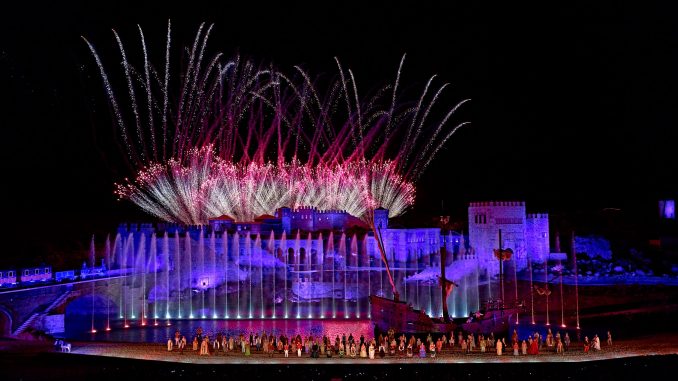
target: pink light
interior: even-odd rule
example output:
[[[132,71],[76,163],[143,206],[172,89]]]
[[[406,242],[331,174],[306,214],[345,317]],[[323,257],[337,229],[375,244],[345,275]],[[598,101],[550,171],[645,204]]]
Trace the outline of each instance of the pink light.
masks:
[[[210,218],[226,213],[239,221],[250,221],[261,214],[270,214],[280,207],[312,206],[322,210],[345,210],[350,215],[369,220],[369,214],[376,206],[389,209],[389,217],[396,217],[413,205],[415,198],[415,183],[439,151],[458,129],[469,123],[453,122],[456,111],[469,99],[444,105],[441,97],[446,84],[440,84],[431,77],[414,99],[404,99],[399,88],[400,74],[405,56],[401,60],[393,83],[386,84],[393,90],[360,96],[352,72],[337,62],[340,77],[320,89],[311,76],[299,69],[293,73],[251,70],[258,65],[238,59],[230,62],[220,54],[209,60],[191,53],[191,62],[214,65],[193,68],[165,81],[176,84],[181,93],[173,94],[170,88],[162,88],[164,105],[140,117],[146,120],[166,120],[161,129],[152,123],[133,134],[124,127],[126,116],[121,113],[105,68],[93,46],[87,43],[97,63],[119,127],[121,142],[138,171],[134,179],[125,179],[116,185],[115,193],[121,198],[128,199],[147,212],[163,220],[187,224],[206,224]],[[432,109],[443,113],[444,118],[426,118]],[[148,88],[148,100],[160,104],[161,99],[153,99],[155,92]],[[179,110],[177,118],[168,118],[168,110]],[[126,70],[127,83],[137,80]],[[344,100],[348,100],[347,108],[337,107]],[[137,111],[136,100],[132,97],[129,101]],[[231,67],[230,70],[211,70],[217,67]],[[168,99],[176,99],[178,103],[168,104]],[[146,62],[150,65],[162,67],[159,63]]]
[[[124,328],[129,328],[130,327],[127,323],[126,325],[125,323]]]
[[[398,161],[382,160],[368,161],[364,159],[331,164],[304,164],[294,163],[274,165],[269,163],[254,163],[244,164],[227,162],[218,157],[212,146],[189,151],[184,163],[171,160],[165,163],[152,165],[139,171],[135,181],[117,185],[117,194],[122,198],[127,198],[152,214],[160,216],[167,220],[189,224],[206,224],[216,211],[222,211],[240,221],[250,221],[261,215],[271,213],[281,206],[311,206],[323,210],[345,210],[348,214],[358,217],[364,217],[373,209],[380,206],[389,209],[389,217],[398,216],[414,203],[416,190],[413,182],[400,174]],[[194,188],[192,192],[177,192],[177,187],[184,189]],[[148,198],[148,194],[163,195],[155,199]],[[297,182],[298,178],[305,178],[304,182]],[[166,214],[168,210],[173,210],[172,214]],[[268,200],[264,205],[260,200]]]
[[[107,331],[111,331],[111,328],[110,327],[106,327],[105,331],[106,330]]]
[[[95,329],[93,329],[89,332],[91,333],[95,333],[98,331]]]

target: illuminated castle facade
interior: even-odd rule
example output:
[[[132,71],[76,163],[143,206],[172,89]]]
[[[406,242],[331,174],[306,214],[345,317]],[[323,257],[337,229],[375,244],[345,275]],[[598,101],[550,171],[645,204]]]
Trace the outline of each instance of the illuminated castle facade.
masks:
[[[326,318],[367,317],[369,312],[368,295],[394,297],[374,234],[365,223],[343,211],[323,211],[312,208],[280,208],[272,215],[264,215],[247,222],[238,222],[227,215],[212,219],[208,226],[185,226],[170,224],[121,225],[111,248],[109,268],[134,274],[135,279],[119,284],[124,290],[118,308],[125,315],[124,311],[163,311],[163,317],[260,318]],[[481,301],[492,295],[491,287],[495,287],[498,265],[492,250],[499,247],[498,234],[501,229],[503,248],[511,248],[515,254],[513,265],[519,270],[525,267],[528,257],[540,262],[549,255],[548,214],[526,214],[524,202],[476,202],[469,205],[469,228],[467,237],[460,232],[443,231],[439,228],[389,228],[388,210],[379,208],[374,211],[374,225],[382,235],[385,252],[400,298],[433,316],[442,314],[441,294],[438,285],[441,246],[451,253],[444,264],[446,276],[460,285],[447,302],[452,316],[464,316],[481,308]]]

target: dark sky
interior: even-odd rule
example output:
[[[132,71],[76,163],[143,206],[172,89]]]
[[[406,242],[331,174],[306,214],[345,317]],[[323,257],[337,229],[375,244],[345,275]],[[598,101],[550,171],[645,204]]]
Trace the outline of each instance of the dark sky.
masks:
[[[420,90],[432,73],[451,83],[448,101],[473,98],[454,121],[469,120],[473,125],[455,136],[421,179],[413,216],[438,215],[442,199],[448,212],[463,217],[468,201],[495,199],[525,199],[530,210],[558,213],[616,207],[641,215],[654,215],[658,197],[674,197],[678,190],[678,164],[676,123],[678,114],[678,24],[675,9],[647,5],[585,6],[562,5],[549,8],[515,7],[485,9],[465,3],[425,6],[387,2],[364,5],[331,4],[319,0],[315,6],[220,3],[217,7],[191,1],[174,8],[165,5],[111,4],[89,1],[67,5],[22,2],[0,16],[0,117],[3,191],[2,215],[9,226],[2,234],[10,240],[10,249],[34,255],[47,247],[86,247],[90,235],[112,230],[121,220],[145,218],[132,204],[115,201],[113,183],[130,174],[118,161],[121,152],[113,149],[110,115],[94,63],[80,36],[88,37],[113,67],[117,62],[111,27],[119,31],[127,41],[135,41],[137,22],[144,28],[149,46],[163,50],[167,19],[172,18],[174,45],[190,43],[201,20],[216,23],[209,46],[228,55],[238,52],[260,62],[273,62],[283,70],[299,63],[315,74],[335,72],[334,55],[353,70],[362,89],[373,90],[393,79],[401,55],[407,53],[402,83]]]

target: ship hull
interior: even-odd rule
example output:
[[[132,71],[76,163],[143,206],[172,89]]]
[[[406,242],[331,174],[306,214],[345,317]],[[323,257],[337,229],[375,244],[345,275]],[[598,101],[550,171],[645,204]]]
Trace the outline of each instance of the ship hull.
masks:
[[[375,333],[379,332],[384,333],[392,329],[397,333],[413,334],[436,333],[448,333],[456,328],[456,324],[452,322],[448,323],[441,322],[433,319],[421,311],[413,308],[404,302],[396,301],[373,295],[369,296],[370,304],[371,320],[375,329]]]

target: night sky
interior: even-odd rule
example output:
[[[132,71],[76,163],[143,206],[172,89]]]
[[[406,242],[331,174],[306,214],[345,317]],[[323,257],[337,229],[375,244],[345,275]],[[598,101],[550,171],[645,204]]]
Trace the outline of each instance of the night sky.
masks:
[[[70,251],[86,248],[92,233],[101,238],[124,220],[151,220],[129,203],[116,201],[112,184],[131,173],[119,160],[124,153],[116,148],[109,111],[95,64],[80,36],[86,36],[97,48],[110,68],[119,68],[111,27],[117,29],[130,47],[137,41],[136,23],[143,27],[149,47],[162,55],[168,17],[172,20],[174,46],[190,44],[201,21],[216,23],[210,42],[210,52],[239,53],[258,62],[272,62],[284,72],[299,64],[312,74],[335,73],[334,55],[353,70],[360,88],[367,92],[393,80],[401,55],[407,53],[402,84],[419,92],[433,73],[452,84],[446,98],[449,103],[472,98],[452,123],[470,121],[472,125],[459,132],[439,155],[419,182],[417,203],[408,216],[424,220],[440,213],[443,200],[445,213],[464,218],[468,201],[500,199],[526,199],[529,210],[561,214],[619,208],[641,219],[656,215],[657,198],[674,197],[678,190],[677,120],[678,116],[678,27],[675,9],[647,6],[536,8],[483,9],[463,3],[431,6],[385,3],[355,6],[318,1],[316,6],[219,3],[218,7],[184,1],[181,7],[100,4],[89,1],[67,5],[22,2],[0,16],[0,66],[2,183],[3,242],[10,241],[2,258],[44,256],[48,251]]]

